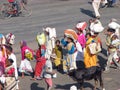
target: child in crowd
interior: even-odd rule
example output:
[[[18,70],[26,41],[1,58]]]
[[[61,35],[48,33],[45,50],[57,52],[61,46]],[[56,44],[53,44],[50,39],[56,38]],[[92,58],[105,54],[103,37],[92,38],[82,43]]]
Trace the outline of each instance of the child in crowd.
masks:
[[[46,61],[44,68],[44,71],[43,76],[44,74],[45,81],[47,85],[47,90],[51,90],[53,86],[52,77],[52,76],[57,72],[53,71],[52,66],[52,61],[50,61],[54,59],[52,58],[51,58],[47,60]]]
[[[67,65],[69,69],[69,70],[74,69],[76,68],[75,63],[74,57],[74,53],[76,50],[74,43],[74,41],[71,37],[67,37],[67,41],[64,40],[66,39],[62,39],[61,42],[63,45],[64,46],[65,46],[68,52],[66,53],[68,53],[67,58]]]
[[[57,57],[56,57],[54,61],[55,65],[58,69],[60,69],[61,61],[62,57],[63,59],[62,46],[60,44],[60,40],[56,40],[55,53]]]
[[[13,61],[14,62],[12,59],[8,59],[7,62],[5,70],[5,75],[8,76],[15,76],[15,69],[13,65]]]

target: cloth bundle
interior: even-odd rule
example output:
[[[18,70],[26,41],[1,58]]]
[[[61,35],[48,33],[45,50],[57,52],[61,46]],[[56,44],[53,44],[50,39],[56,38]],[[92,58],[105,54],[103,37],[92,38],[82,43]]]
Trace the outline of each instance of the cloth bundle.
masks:
[[[40,33],[42,34],[38,34],[36,37],[37,41],[39,44],[40,45],[44,45],[46,41],[46,38],[44,33]]]
[[[71,38],[75,41],[78,39],[78,35],[77,34],[74,30],[70,29],[68,29],[64,31],[64,33],[66,37],[70,37]]]

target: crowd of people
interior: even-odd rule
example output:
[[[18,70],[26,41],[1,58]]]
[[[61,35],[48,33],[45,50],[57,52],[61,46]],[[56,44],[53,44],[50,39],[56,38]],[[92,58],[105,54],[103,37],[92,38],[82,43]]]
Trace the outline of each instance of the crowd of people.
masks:
[[[15,36],[11,33],[10,33],[5,36],[2,34],[0,34],[0,90],[5,87],[6,77],[14,77],[17,83],[16,89],[19,89],[18,84],[18,71],[21,73],[21,77],[25,79],[25,74],[28,74],[32,76],[31,80],[40,80],[44,79],[47,85],[47,90],[51,90],[53,86],[52,78],[57,76],[56,75],[56,71],[53,70],[53,65],[58,71],[62,71],[61,70],[65,73],[67,73],[71,70],[76,69],[83,69],[85,68],[93,72],[97,69],[96,68],[98,65],[100,67],[98,55],[102,50],[102,42],[100,36],[99,38],[99,33],[103,32],[106,36],[106,42],[108,59],[105,68],[105,72],[111,71],[110,70],[111,63],[114,63],[117,68],[120,69],[119,59],[118,55],[120,42],[119,38],[119,34],[120,26],[117,22],[116,19],[112,19],[109,23],[107,27],[105,29],[99,19],[90,19],[88,23],[86,22],[80,22],[75,26],[75,30],[70,29],[66,29],[64,32],[64,37],[61,39],[57,39],[56,29],[55,28],[51,28],[49,27],[43,28],[43,32],[37,34],[36,39],[38,43],[38,49],[34,50],[28,47],[26,41],[20,41],[21,58],[21,62],[18,70],[17,69],[17,61],[16,56],[14,53],[12,46],[14,43]],[[30,61],[36,59],[36,63],[35,68],[33,67],[32,66]]]

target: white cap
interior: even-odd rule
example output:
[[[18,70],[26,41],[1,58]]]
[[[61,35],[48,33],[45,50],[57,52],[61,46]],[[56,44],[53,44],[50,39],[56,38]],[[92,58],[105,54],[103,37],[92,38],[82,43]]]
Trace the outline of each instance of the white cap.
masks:
[[[112,22],[108,24],[108,27],[114,29],[116,29],[118,25],[116,22]]]
[[[70,87],[70,90],[77,90],[77,87],[74,85]]]

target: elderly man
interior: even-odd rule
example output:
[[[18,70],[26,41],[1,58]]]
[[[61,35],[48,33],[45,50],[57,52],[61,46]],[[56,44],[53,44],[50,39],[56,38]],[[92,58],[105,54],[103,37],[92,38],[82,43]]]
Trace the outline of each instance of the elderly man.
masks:
[[[99,19],[100,18],[100,14],[99,11],[98,11],[100,6],[101,0],[92,0],[92,5],[94,9],[95,15],[95,17]]]

